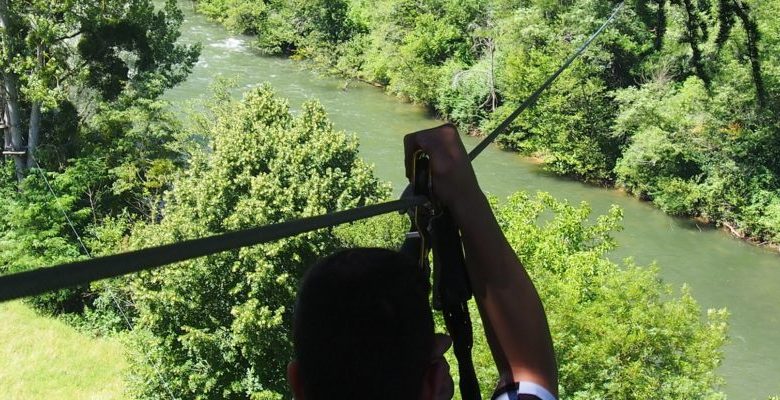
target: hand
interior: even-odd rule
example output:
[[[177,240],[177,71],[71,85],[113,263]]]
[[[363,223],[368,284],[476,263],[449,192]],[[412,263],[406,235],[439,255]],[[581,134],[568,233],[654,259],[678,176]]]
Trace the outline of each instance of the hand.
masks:
[[[432,184],[434,195],[446,206],[451,210],[456,218],[467,213],[469,207],[484,198],[464,146],[457,130],[453,125],[448,124],[406,135],[404,139],[406,175],[411,180],[414,154],[417,150],[421,150],[430,156]]]
[[[406,175],[411,178],[414,154],[418,149],[426,152],[430,158],[431,175],[434,195],[449,208],[461,232],[466,259],[466,264],[475,299],[485,327],[486,337],[500,376],[506,382],[531,381],[544,387],[553,394],[557,393],[557,369],[552,341],[544,309],[534,285],[504,235],[484,195],[481,191],[469,159],[457,130],[451,124],[437,127],[405,136]]]

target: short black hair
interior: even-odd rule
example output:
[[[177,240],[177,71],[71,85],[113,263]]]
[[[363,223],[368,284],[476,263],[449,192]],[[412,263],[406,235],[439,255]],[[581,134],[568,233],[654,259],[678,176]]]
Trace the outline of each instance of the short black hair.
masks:
[[[416,399],[420,394],[425,373],[430,363],[434,337],[433,317],[428,303],[427,278],[409,257],[394,251],[372,248],[357,248],[338,252],[320,261],[308,271],[301,284],[294,312],[294,348],[306,400],[353,399]]]

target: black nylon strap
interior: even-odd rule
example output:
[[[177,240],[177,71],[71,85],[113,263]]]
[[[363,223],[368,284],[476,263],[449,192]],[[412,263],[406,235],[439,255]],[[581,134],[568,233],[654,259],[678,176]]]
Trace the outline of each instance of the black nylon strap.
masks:
[[[264,243],[315,230],[371,217],[395,211],[405,210],[426,203],[428,199],[419,195],[394,201],[271,225],[196,239],[134,251],[28,271],[0,277],[0,302],[44,293],[48,291],[70,287],[95,281],[150,269],[156,267],[232,249]]]
[[[430,222],[434,265],[433,282],[433,306],[442,312],[447,329],[453,341],[453,349],[458,362],[460,391],[462,400],[480,400],[481,396],[472,358],[473,332],[468,306],[468,300],[472,298],[472,290],[467,271],[459,228],[450,214],[446,209],[441,209],[439,215],[432,218]]]
[[[473,332],[471,319],[469,313],[467,302],[456,305],[448,305],[442,312],[446,327],[453,341],[453,350],[458,363],[459,377],[459,387],[462,400],[482,400],[478,379],[476,374],[472,356],[473,340]]]
[[[257,228],[234,232],[131,252],[34,270],[0,277],[0,302],[43,293],[50,290],[55,290],[139,271],[218,252],[271,241],[313,230],[401,210],[424,204],[427,200],[420,197],[413,197],[366,207]],[[571,63],[582,54],[592,41],[602,33],[608,24],[612,22],[625,2],[621,2],[617,5],[609,18],[564,63],[556,72],[552,75],[504,121],[469,153],[469,157],[472,161],[526,109],[534,105],[538,98]]]

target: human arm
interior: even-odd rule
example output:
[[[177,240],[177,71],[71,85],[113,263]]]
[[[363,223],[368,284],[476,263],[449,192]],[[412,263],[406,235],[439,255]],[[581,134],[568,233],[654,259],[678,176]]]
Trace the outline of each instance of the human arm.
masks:
[[[544,310],[534,285],[503,234],[485,196],[480,189],[464,147],[456,130],[451,124],[407,135],[405,141],[407,176],[410,176],[411,158],[416,150],[423,150],[430,156],[434,195],[449,208],[461,231],[465,253],[467,269],[478,308],[483,321],[488,342],[500,375],[500,386],[513,382],[527,381],[536,383],[553,393],[557,394],[557,368],[550,334]]]

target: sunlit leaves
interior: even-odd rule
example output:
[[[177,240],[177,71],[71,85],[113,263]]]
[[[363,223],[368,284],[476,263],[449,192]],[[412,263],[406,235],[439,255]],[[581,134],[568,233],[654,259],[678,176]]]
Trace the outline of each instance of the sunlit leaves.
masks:
[[[329,230],[322,230],[275,242],[222,253],[182,263],[146,274],[134,281],[131,295],[138,307],[138,330],[153,335],[139,334],[135,345],[152,349],[152,364],[142,357],[134,359],[133,392],[141,398],[158,398],[165,388],[153,369],[157,364],[175,393],[181,396],[218,399],[275,396],[287,392],[284,369],[291,356],[290,325],[295,288],[305,267],[341,243]],[[161,222],[137,226],[133,234],[133,246],[146,246],[290,220],[368,204],[385,197],[387,190],[378,183],[371,170],[358,156],[356,138],[334,130],[321,105],[308,101],[297,114],[292,114],[286,101],[276,96],[267,85],[246,93],[240,102],[224,98],[216,101],[210,111],[215,117],[203,123],[209,147],[190,155],[191,166],[173,181],[173,189],[166,197],[163,217]]]
[[[725,397],[716,389],[723,381],[714,373],[722,358],[721,348],[726,338],[726,310],[710,310],[705,319],[686,286],[676,298],[668,286],[659,281],[656,267],[639,267],[628,261],[622,268],[605,258],[616,245],[609,234],[618,228],[623,213],[617,208],[593,221],[586,203],[577,207],[560,202],[545,194],[530,197],[517,193],[505,203],[497,206],[498,217],[507,237],[532,277],[545,305],[559,364],[561,397],[574,399],[615,398],[627,399],[690,398],[720,399]]]

